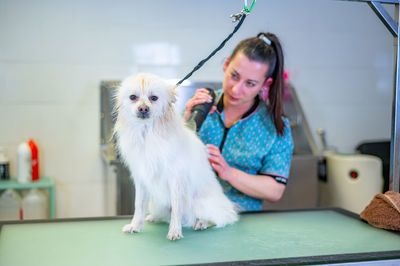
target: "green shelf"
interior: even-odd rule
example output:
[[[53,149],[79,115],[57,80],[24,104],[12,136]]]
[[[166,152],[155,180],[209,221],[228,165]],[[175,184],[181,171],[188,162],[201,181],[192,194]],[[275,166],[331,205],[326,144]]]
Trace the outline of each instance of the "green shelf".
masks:
[[[48,189],[49,191],[50,204],[49,208],[49,212],[50,218],[55,218],[55,188],[53,179],[49,177],[40,177],[38,181],[25,183],[20,183],[14,178],[9,179],[11,180],[1,180],[0,183],[0,191],[3,190],[9,189],[20,190],[36,188],[41,189]]]

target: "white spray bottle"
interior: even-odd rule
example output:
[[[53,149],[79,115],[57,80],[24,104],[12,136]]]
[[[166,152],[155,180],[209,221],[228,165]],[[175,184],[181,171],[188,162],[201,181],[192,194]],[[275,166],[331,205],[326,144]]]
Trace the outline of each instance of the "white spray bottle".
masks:
[[[26,142],[22,142],[18,147],[17,154],[17,181],[20,183],[27,183],[31,181],[32,179],[32,174],[31,151],[28,144]]]

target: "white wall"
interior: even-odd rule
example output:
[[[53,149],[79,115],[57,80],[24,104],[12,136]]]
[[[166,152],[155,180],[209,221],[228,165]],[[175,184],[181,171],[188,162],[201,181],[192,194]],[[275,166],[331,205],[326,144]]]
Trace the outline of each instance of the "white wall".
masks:
[[[56,182],[57,204],[57,217],[105,215],[107,205],[104,199],[105,181],[99,149],[99,85],[101,80],[120,79],[135,71],[150,71],[168,78],[181,78],[223,40],[234,29],[228,15],[242,10],[243,0],[197,1],[155,0],[151,1],[121,0],[98,1],[0,0],[0,146],[6,146],[13,163],[11,174],[15,175],[16,147],[21,140],[33,138],[37,141],[40,151],[41,174],[53,177]],[[260,31],[273,31],[281,38],[286,56],[286,69],[291,72],[291,80],[297,90],[312,129],[323,128],[327,131],[327,141],[343,152],[350,152],[362,140],[390,138],[390,130],[393,69],[393,38],[366,3],[328,0],[259,0],[239,31],[220,52],[193,76],[192,80],[222,80],[222,63],[240,39],[256,35]],[[149,54],[137,53],[138,49],[150,46],[154,52]]]

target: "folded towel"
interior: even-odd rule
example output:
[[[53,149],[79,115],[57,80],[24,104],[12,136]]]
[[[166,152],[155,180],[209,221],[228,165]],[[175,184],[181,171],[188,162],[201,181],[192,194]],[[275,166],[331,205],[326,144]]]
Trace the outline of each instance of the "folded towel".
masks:
[[[384,194],[380,193],[376,195],[367,207],[361,212],[360,217],[367,222],[372,225],[376,227],[385,229],[394,230],[400,231],[400,194],[393,191],[388,191]]]

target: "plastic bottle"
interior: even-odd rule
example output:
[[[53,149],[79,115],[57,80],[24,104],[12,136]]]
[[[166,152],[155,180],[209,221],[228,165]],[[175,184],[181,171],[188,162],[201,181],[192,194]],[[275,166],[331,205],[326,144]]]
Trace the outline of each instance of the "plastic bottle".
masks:
[[[21,214],[21,199],[18,193],[11,189],[8,189],[1,195],[0,200],[0,220],[20,220]]]
[[[23,219],[47,219],[49,218],[48,213],[48,200],[44,193],[39,190],[34,188],[34,189],[29,190],[29,191],[23,198],[22,203],[23,215]]]
[[[31,138],[28,143],[28,145],[31,151],[32,177],[32,181],[36,181],[39,180],[39,166],[38,153],[38,149],[36,144]]]
[[[5,148],[1,147],[0,148],[0,180],[7,180],[10,178],[9,169],[9,165],[10,165],[9,161],[7,157]]]
[[[17,181],[20,183],[27,183],[31,181],[32,179],[32,170],[31,155],[31,151],[27,143],[23,142],[18,146],[17,155]]]

